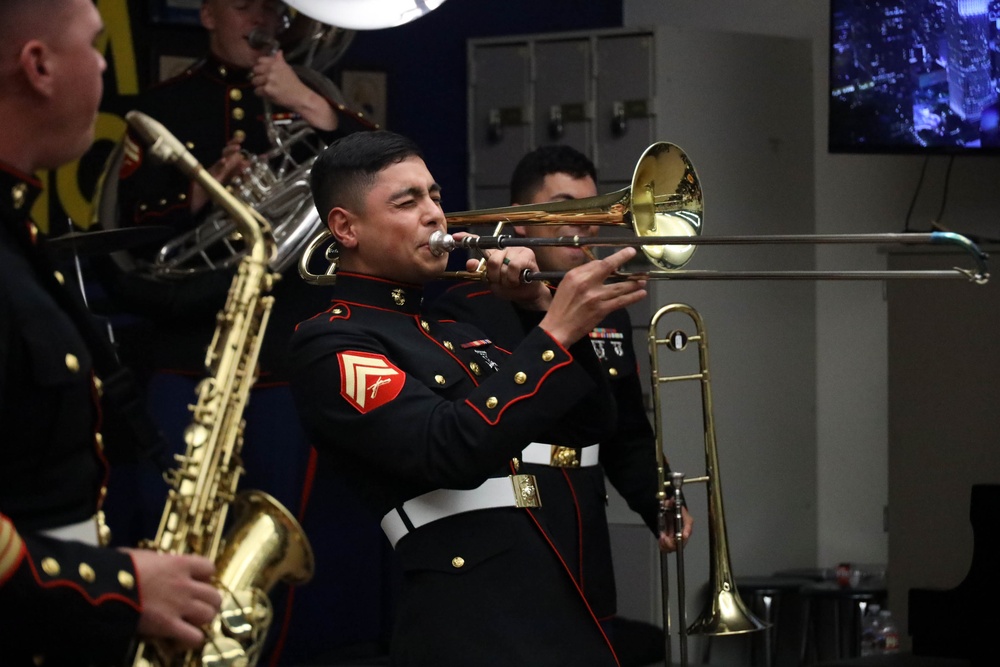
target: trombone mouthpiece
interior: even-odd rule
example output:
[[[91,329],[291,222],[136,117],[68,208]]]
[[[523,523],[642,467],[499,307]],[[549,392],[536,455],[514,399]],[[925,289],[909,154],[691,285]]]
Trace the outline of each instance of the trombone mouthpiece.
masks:
[[[457,246],[453,236],[439,230],[432,233],[429,239],[428,244],[430,250],[433,255],[438,256],[453,251]]]

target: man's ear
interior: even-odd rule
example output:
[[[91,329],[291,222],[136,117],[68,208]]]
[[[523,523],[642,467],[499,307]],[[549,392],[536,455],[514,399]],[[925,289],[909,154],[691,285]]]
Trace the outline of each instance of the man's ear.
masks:
[[[201,6],[199,15],[201,24],[205,29],[211,31],[216,28],[216,23],[213,8],[209,2],[203,2]]]
[[[357,246],[356,224],[356,217],[349,211],[341,207],[335,207],[328,213],[327,224],[329,229],[338,243],[343,248],[353,248]]]
[[[45,43],[39,40],[30,40],[22,47],[19,57],[19,65],[30,87],[48,98],[54,94],[53,70],[54,64],[52,51]]]

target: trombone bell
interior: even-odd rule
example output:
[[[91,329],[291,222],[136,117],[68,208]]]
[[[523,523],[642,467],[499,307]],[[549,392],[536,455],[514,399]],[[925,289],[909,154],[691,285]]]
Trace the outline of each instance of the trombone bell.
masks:
[[[466,211],[447,214],[446,219],[449,225],[464,224],[510,223],[524,225],[618,225],[631,226],[635,235],[640,238],[651,236],[700,237],[703,224],[703,198],[699,180],[692,164],[683,150],[670,142],[656,142],[645,150],[634,171],[631,187],[603,195],[571,200]],[[696,248],[693,244],[679,245],[644,245],[640,248],[652,264],[664,270],[678,269],[687,263]]]
[[[675,145],[667,142],[657,142],[646,149],[636,166],[632,180],[630,213],[632,227],[637,237],[666,236],[701,236],[703,224],[703,195],[697,175],[692,164],[685,153]],[[679,269],[688,262],[696,246],[692,245],[642,245],[641,249],[651,263],[664,270]]]

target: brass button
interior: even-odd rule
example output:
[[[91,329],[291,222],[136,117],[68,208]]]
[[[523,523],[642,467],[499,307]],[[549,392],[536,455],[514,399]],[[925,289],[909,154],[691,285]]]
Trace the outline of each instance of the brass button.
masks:
[[[390,293],[394,303],[398,306],[402,306],[406,304],[405,292],[401,289],[395,289]]]
[[[196,147],[194,143],[189,141],[185,143],[185,145],[188,150],[192,150]]]
[[[227,70],[224,65],[223,67],[221,64],[218,68],[218,74],[224,77],[225,76],[227,75]]]
[[[609,375],[613,377],[615,377],[619,374],[616,368],[613,367],[609,369]]]
[[[444,341],[443,344],[446,349],[450,351],[454,351],[454,345],[449,341]]]
[[[98,397],[103,397],[103,382],[100,378],[95,375],[93,378],[93,383],[94,389]]]
[[[547,350],[542,353],[542,360],[548,362],[553,360],[555,356],[554,352],[550,350]]]
[[[61,570],[57,561],[54,558],[48,557],[42,560],[41,565],[44,572],[50,576],[54,577],[59,575]]]
[[[99,452],[103,452],[104,450],[103,436],[100,432],[96,432],[94,436],[95,446]]]
[[[421,320],[420,326],[426,331],[429,331],[430,327],[429,323],[426,321]]]
[[[245,112],[243,108],[239,107],[235,107],[232,111],[232,118],[238,121],[243,120],[245,116]]]
[[[119,584],[126,590],[131,590],[134,588],[135,582],[134,576],[130,572],[123,570],[119,571],[117,576]]]
[[[233,132],[233,139],[239,142],[243,142],[246,138],[246,132],[239,129]]]
[[[178,194],[178,200],[183,201],[185,201],[187,198],[187,194],[182,192]]]
[[[27,189],[27,185],[24,183],[19,183],[14,185],[11,191],[12,198],[15,209],[19,209],[24,205]]]
[[[234,101],[239,101],[243,98],[243,94],[241,90],[237,88],[231,88],[229,92],[230,99]]]
[[[71,353],[67,353],[65,357],[65,362],[66,366],[71,372],[75,373],[79,371],[80,367],[79,361],[77,357]]]
[[[88,583],[92,583],[96,578],[96,573],[90,565],[86,563],[81,563],[78,569],[79,575],[81,579]]]
[[[56,280],[60,285],[64,285],[65,283],[65,279],[63,275],[60,271],[56,270],[55,272],[54,270],[54,276]]]
[[[335,315],[339,315],[343,312],[341,308],[335,308],[330,312]]]
[[[512,464],[515,471],[519,471],[520,467],[520,460],[516,457],[512,459]]]
[[[465,563],[464,559],[460,556],[455,556],[451,562],[453,567],[458,568],[463,567]]]
[[[445,385],[446,381],[445,377],[441,375],[435,375],[434,379],[436,383],[440,385]]]
[[[496,397],[491,397],[487,399],[486,403],[486,407],[491,409],[495,408],[498,404],[498,401]]]
[[[140,211],[146,211],[148,208],[149,207],[145,204],[140,204],[139,207]]]
[[[481,370],[477,363],[473,362],[472,361],[469,365],[469,366],[473,373],[478,376],[481,375]]]
[[[527,379],[526,374],[522,372],[517,372],[514,377],[515,384],[521,385],[525,383]]]

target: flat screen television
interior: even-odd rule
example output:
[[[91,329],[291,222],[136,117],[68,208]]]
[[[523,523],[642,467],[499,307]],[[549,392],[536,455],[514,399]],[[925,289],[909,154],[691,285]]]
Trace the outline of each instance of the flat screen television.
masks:
[[[951,154],[1000,153],[1000,98],[997,87],[1000,74],[1000,0],[831,0],[829,148],[831,152],[898,153],[903,152],[933,152]]]

